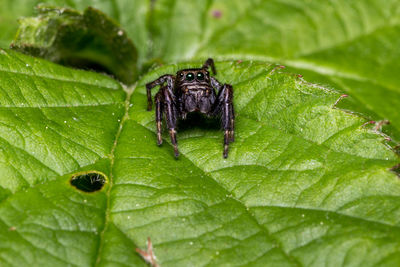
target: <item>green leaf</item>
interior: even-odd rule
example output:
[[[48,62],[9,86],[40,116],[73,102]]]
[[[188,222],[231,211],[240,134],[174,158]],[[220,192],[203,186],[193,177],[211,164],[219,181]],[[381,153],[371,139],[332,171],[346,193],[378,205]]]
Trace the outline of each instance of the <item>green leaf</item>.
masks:
[[[166,132],[164,146],[157,147],[153,112],[146,111],[145,83],[165,73],[173,73],[180,68],[201,66],[201,62],[166,66],[150,72],[139,81],[137,87],[124,90],[117,82],[100,74],[70,69],[10,51],[1,51],[0,56],[0,183],[0,262],[6,266],[55,266],[72,265],[85,266],[122,265],[146,266],[134,249],[138,247],[144,248],[148,236],[153,241],[154,251],[161,266],[245,265],[254,266],[319,266],[329,264],[336,266],[399,265],[400,259],[397,255],[400,245],[400,182],[395,174],[387,170],[399,160],[384,142],[384,138],[371,129],[362,118],[335,108],[333,104],[341,94],[280,71],[279,67],[260,62],[232,61],[217,62],[218,80],[234,85],[237,116],[236,139],[232,144],[228,159],[222,159],[222,133],[217,123],[208,120],[188,121],[180,124],[178,139],[181,156],[176,161]],[[82,192],[69,183],[72,178],[92,171],[104,175],[106,180],[103,189],[91,193]]]
[[[400,53],[398,48],[400,44],[400,6],[398,0],[381,1],[377,0],[350,1],[346,0],[330,1],[283,0],[279,1],[262,1],[258,0],[242,1],[238,0],[228,1],[205,1],[159,0],[155,2],[151,27],[154,44],[154,56],[161,58],[166,62],[171,62],[212,56],[222,59],[240,59],[265,60],[290,66],[289,70],[305,74],[307,80],[321,82],[351,96],[351,108],[366,115],[371,119],[378,120],[387,119],[392,123],[388,131],[399,142],[400,136],[400,80],[397,75],[400,71]]]
[[[10,46],[14,49],[32,55],[45,58],[58,63],[85,68],[99,67],[113,74],[123,82],[130,84],[136,80],[137,74],[137,53],[136,48],[121,28],[120,28],[106,16],[101,12],[92,8],[86,8],[83,14],[71,9],[47,7],[43,6],[38,8],[40,16],[21,19],[18,33],[14,41]]]

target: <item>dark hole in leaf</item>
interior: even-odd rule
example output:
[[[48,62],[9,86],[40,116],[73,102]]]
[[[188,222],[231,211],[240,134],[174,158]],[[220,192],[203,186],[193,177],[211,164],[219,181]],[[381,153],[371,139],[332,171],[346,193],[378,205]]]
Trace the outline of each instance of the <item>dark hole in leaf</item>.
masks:
[[[102,189],[106,181],[106,179],[104,175],[100,173],[96,172],[89,172],[85,173],[77,174],[72,176],[70,181],[71,185],[82,191],[87,192],[94,192]]]

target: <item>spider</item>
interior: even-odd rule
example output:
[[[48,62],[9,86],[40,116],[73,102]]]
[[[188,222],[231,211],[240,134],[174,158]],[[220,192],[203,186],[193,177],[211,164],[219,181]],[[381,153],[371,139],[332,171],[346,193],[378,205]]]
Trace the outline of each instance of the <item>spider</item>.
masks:
[[[178,119],[185,120],[188,113],[197,112],[204,114],[208,117],[221,117],[222,127],[224,131],[224,144],[223,157],[227,159],[229,144],[234,141],[234,124],[233,87],[229,84],[222,84],[208,73],[209,66],[215,76],[216,71],[213,59],[209,57],[201,68],[184,69],[177,71],[176,75],[166,74],[151,82],[146,84],[148,105],[147,109],[149,112],[152,108],[152,102],[151,89],[159,85],[161,86],[155,97],[155,104],[156,106],[155,115],[157,131],[157,144],[161,146],[162,142],[161,131],[162,133],[162,118],[164,113],[176,159],[179,155],[177,144],[176,133]]]

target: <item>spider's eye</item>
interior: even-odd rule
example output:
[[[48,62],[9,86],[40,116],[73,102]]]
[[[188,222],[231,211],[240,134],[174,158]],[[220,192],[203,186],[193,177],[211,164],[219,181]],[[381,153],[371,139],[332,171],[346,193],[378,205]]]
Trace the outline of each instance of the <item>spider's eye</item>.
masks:
[[[192,73],[188,73],[186,76],[186,80],[188,81],[192,81],[194,78],[194,74]]]
[[[179,76],[182,77],[185,75],[182,73],[180,73]]]
[[[197,73],[197,79],[200,80],[204,80],[204,74],[202,72],[198,72],[200,73]]]

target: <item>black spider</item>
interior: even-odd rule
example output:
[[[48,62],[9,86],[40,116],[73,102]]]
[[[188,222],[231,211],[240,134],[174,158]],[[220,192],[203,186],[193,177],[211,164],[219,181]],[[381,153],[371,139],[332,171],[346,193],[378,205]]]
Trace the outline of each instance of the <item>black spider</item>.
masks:
[[[225,159],[228,155],[228,144],[234,141],[234,119],[233,96],[233,89],[231,85],[227,84],[222,84],[213,77],[209,75],[208,69],[210,66],[214,74],[216,73],[213,59],[209,58],[201,68],[185,69],[178,71],[175,76],[167,74],[160,77],[152,82],[146,84],[148,105],[148,110],[152,110],[152,104],[151,89],[158,85],[162,85],[155,96],[156,110],[155,114],[156,118],[158,146],[162,144],[161,127],[162,117],[164,113],[171,140],[174,147],[175,157],[179,156],[176,137],[176,129],[178,119],[185,119],[187,114],[191,112],[199,112],[204,114],[209,117],[214,116],[221,116],[222,126],[224,130],[224,148],[223,155]]]

